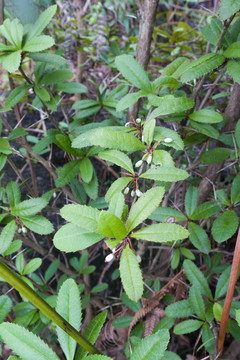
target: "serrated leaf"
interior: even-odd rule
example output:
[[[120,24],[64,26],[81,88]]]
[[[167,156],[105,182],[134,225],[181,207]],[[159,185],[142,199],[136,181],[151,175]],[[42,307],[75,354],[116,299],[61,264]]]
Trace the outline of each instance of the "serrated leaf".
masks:
[[[55,91],[61,91],[67,93],[74,94],[78,94],[87,93],[88,91],[87,87],[84,85],[80,83],[74,82],[68,82],[64,83],[60,83],[54,86]]]
[[[130,158],[125,154],[123,152],[116,150],[104,150],[106,151],[102,151],[97,155],[104,160],[109,161],[123,168],[132,174],[134,174],[134,172],[132,162]]]
[[[60,289],[58,294],[57,299],[56,311],[69,323],[78,331],[80,330],[81,321],[82,317],[80,295],[78,286],[75,283],[73,279],[67,279],[62,285]],[[68,360],[73,360],[75,353],[77,344],[75,340],[68,335],[65,331],[58,327],[56,328],[57,332],[58,340],[65,355]]]
[[[0,298],[0,322],[2,323],[10,311],[12,306],[12,300],[6,295],[1,295]]]
[[[152,85],[155,89],[159,87],[166,86],[172,88],[177,87],[179,83],[178,82],[174,77],[168,76],[161,76],[152,82]]]
[[[184,180],[189,177],[189,174],[184,170],[173,167],[153,167],[149,169],[144,173],[140,175],[140,178],[151,179],[156,181],[173,182]]]
[[[112,183],[112,184],[108,190],[105,196],[106,201],[108,201],[109,202],[112,197],[116,194],[122,191],[129,183],[132,179],[131,177],[120,177]]]
[[[201,320],[205,320],[205,307],[204,302],[199,289],[197,286],[192,286],[190,289],[189,294],[189,298],[191,306],[194,311],[194,312]]]
[[[35,37],[37,36],[41,33],[51,20],[54,15],[55,15],[57,9],[57,5],[53,5],[49,7],[44,11],[41,14],[38,18],[37,20],[31,28],[27,35],[27,40],[32,39],[30,38]]]
[[[73,160],[66,164],[61,168],[58,168],[57,171],[58,177],[55,181],[56,186],[59,187],[63,186],[72,181],[74,177],[78,174],[80,170],[79,169],[80,160]]]
[[[190,300],[188,299],[184,300],[181,300],[167,306],[165,310],[165,313],[167,317],[174,318],[182,318],[191,316],[193,313],[193,311],[191,307]]]
[[[178,210],[167,207],[157,207],[157,208],[148,218],[151,220],[159,221],[160,222],[167,222],[165,221],[172,217],[174,221],[173,222],[185,221],[187,220],[186,216],[179,211]]]
[[[215,111],[206,109],[202,109],[192,113],[189,116],[190,119],[200,123],[218,123],[223,121],[223,115]]]
[[[188,237],[190,235],[189,234],[188,230],[177,224],[171,223],[158,223],[160,224],[155,224],[147,226],[137,231],[132,233],[131,236],[137,239],[145,240],[150,241],[162,243],[160,242],[166,242],[180,240]]]
[[[85,330],[83,335],[85,339],[89,341],[93,345],[97,339],[101,329],[105,321],[107,315],[107,311],[105,310],[104,310],[91,320],[91,321],[87,326]],[[75,360],[81,360],[85,358],[87,354],[87,352],[84,348],[80,347],[79,348],[75,357]],[[93,356],[95,355],[90,355]]]
[[[189,59],[188,59],[185,57],[179,57],[177,58],[165,67],[162,73],[163,76],[171,76],[177,79],[182,73],[182,68],[183,70],[188,63],[189,63]]]
[[[133,251],[130,248],[128,244],[124,248],[121,255],[120,262],[120,268],[119,266],[121,280],[125,291],[128,297],[132,300],[136,302],[140,299],[143,293],[143,283],[142,274],[138,263],[137,258]]]
[[[141,340],[136,346],[133,351],[133,352],[130,357],[130,360],[145,360],[149,359],[154,360],[158,360],[162,359],[163,356],[168,344],[170,337],[169,333],[168,331],[164,329],[165,330],[160,330],[154,334],[151,335]]]
[[[214,352],[214,349],[215,337],[208,323],[205,323],[202,328],[202,342],[207,351],[211,354],[215,353]]]
[[[52,223],[47,219],[41,216],[35,215],[30,215],[28,216],[19,216],[20,219],[25,226],[32,231],[41,235],[46,235],[52,233],[54,230]]]
[[[8,141],[9,140],[3,139],[5,138],[0,138],[0,153],[3,154],[8,155],[12,153],[11,147]]]
[[[231,76],[235,82],[240,83],[240,61],[230,60],[227,63],[227,74]]]
[[[151,105],[157,106],[157,108],[153,110],[148,119],[149,120],[150,120],[159,116],[171,114],[185,111],[192,108],[195,104],[191,99],[183,97],[178,97],[178,98],[171,95],[167,95],[162,97],[157,96],[152,94],[148,96],[149,101]]]
[[[218,147],[214,149],[210,149],[202,154],[200,157],[200,161],[203,163],[207,164],[218,163],[222,162],[228,158],[233,152],[234,154],[234,150],[222,147]]]
[[[202,272],[201,272],[193,262],[189,260],[185,260],[183,264],[184,270],[186,274],[188,279],[191,283],[192,285],[197,286],[201,293],[201,294],[206,295],[211,301],[212,297],[212,294],[206,279]]]
[[[212,216],[220,212],[221,209],[216,201],[210,202],[210,201],[202,204],[196,208],[190,217],[191,220],[201,220]]]
[[[211,54],[206,54],[195,60],[189,64],[187,68],[184,72],[181,77],[181,81],[184,83],[191,81],[200,77],[210,72],[215,69],[221,65],[222,65],[225,60],[225,57],[221,55],[213,53],[209,53]]]
[[[10,206],[13,207],[19,203],[20,203],[21,198],[21,194],[18,185],[14,182],[12,181],[8,183],[6,189],[7,196],[9,203]]]
[[[211,19],[211,22],[207,24],[203,27],[201,31],[204,36],[205,36],[206,40],[215,46],[216,46],[217,43],[221,34],[223,27],[223,25],[219,18],[213,17]],[[228,29],[225,35],[222,40],[221,45],[225,46],[224,47],[228,46],[232,43],[233,39],[229,30]]]
[[[190,217],[196,208],[198,203],[198,189],[192,186],[190,187],[189,187],[186,193],[185,198],[185,210],[187,215]]]
[[[151,189],[150,189],[140,197],[137,201],[131,208],[127,221],[127,231],[128,233],[137,226],[145,220],[156,208],[160,203],[164,194],[164,188],[162,187],[155,187]]]
[[[10,73],[14,73],[19,68],[21,61],[21,50],[20,50],[12,52],[8,55],[1,56],[1,62],[4,68]]]
[[[235,129],[235,131],[234,135],[236,143],[239,149],[240,149],[240,118],[237,122]]]
[[[171,155],[167,151],[163,150],[154,150],[153,152],[153,156],[152,163],[156,165],[160,165],[164,167],[175,167],[175,165]]]
[[[83,229],[76,225],[71,223],[70,223],[63,226],[58,230],[54,236],[53,241],[56,248],[62,251],[69,252],[74,252],[85,249],[94,244],[102,240],[103,236],[99,234]]]
[[[89,158],[84,157],[80,162],[80,173],[83,181],[87,183],[89,183],[91,180],[93,176],[93,166]]]
[[[214,239],[218,242],[222,242],[227,240],[232,237],[237,230],[239,221],[238,217],[235,211],[233,210],[228,210],[223,213],[217,217],[213,224],[212,229],[211,231]]]
[[[8,136],[7,138],[8,140],[12,140],[18,138],[22,136],[24,136],[30,134],[26,131],[25,131],[23,127],[18,127],[13,130],[11,132]]]
[[[93,107],[100,104],[99,103],[99,102],[95,100],[91,99],[86,99],[88,100],[82,100],[78,101],[73,104],[72,109],[76,110],[77,109],[82,109],[80,110],[87,109]]]
[[[86,193],[91,199],[96,200],[98,195],[98,179],[95,171],[93,168],[93,175],[91,181],[89,183],[83,182],[83,186]]]
[[[51,73],[47,73],[43,76],[39,82],[40,85],[44,84],[47,85],[55,84],[63,82],[72,78],[73,74],[69,69],[61,69],[53,71]]]
[[[33,258],[35,259],[30,260],[26,266],[25,267],[23,273],[23,275],[26,275],[32,273],[38,269],[41,265],[42,263],[42,259],[40,258]]]
[[[218,139],[220,134],[219,134],[218,130],[213,127],[213,126],[206,124],[201,124],[191,120],[190,123],[190,127],[192,127],[198,131],[199,132],[211,138]]]
[[[228,58],[239,58],[240,56],[240,41],[232,43],[224,52],[223,55]]]
[[[40,35],[42,36],[32,37],[24,46],[23,51],[28,52],[39,52],[47,49],[54,45],[55,42],[53,38],[49,36],[45,35]]]
[[[116,110],[118,112],[120,112],[132,106],[137,102],[139,98],[146,95],[146,91],[141,90],[135,93],[130,93],[126,95],[117,103]]]
[[[110,360],[112,359],[104,355],[100,355],[94,354],[96,355],[92,355],[88,356],[88,360]]]
[[[46,343],[34,334],[22,327],[16,324],[10,323],[2,323],[0,326],[0,335],[2,340],[23,360],[35,359],[36,360],[59,360],[58,356],[50,349]]]
[[[140,89],[151,92],[151,84],[150,82],[147,74],[140,64],[135,60],[132,56],[123,54],[125,55],[116,56],[115,63],[118,69],[121,73],[131,84]]]
[[[238,11],[240,10],[240,5],[239,0],[221,0],[220,6],[219,9],[219,13],[222,20],[225,20],[230,17]]]
[[[36,53],[38,52],[32,54],[28,54],[28,57],[36,61],[50,64],[63,66],[68,64],[66,60],[63,57],[56,54],[48,53]]]
[[[216,300],[225,296],[226,295],[229,281],[231,269],[231,266],[228,266],[221,274],[218,280],[217,285],[215,291],[215,295],[214,299]]]
[[[100,214],[98,221],[98,227],[99,231],[97,231],[106,237],[113,238],[120,240],[121,240],[127,236],[127,231],[125,226],[123,222],[115,215],[111,213],[106,211],[102,211]]]
[[[0,253],[3,254],[9,247],[14,237],[15,231],[16,233],[17,228],[16,224],[14,220],[12,220],[6,225],[4,227],[1,232],[0,237]]]
[[[31,87],[32,86],[26,85],[25,84],[23,85],[18,86],[13,90],[12,90],[10,94],[8,96],[5,102],[5,106],[10,108],[17,104],[26,94]]]
[[[177,324],[174,328],[174,333],[177,335],[184,334],[188,334],[197,330],[204,324],[204,322],[199,320],[187,320]]]
[[[238,174],[234,179],[232,184],[231,191],[231,201],[233,204],[237,204],[240,200],[240,174]]]
[[[60,211],[61,216],[66,220],[78,226],[83,229],[94,232],[98,232],[98,220],[100,212],[96,209],[90,206],[82,205],[68,204],[70,205],[65,205]]]
[[[109,207],[108,211],[113,214],[117,216],[120,220],[121,219],[124,208],[125,203],[124,202],[124,195],[120,192],[121,193],[116,193],[111,199],[109,203]]]
[[[4,251],[3,256],[7,256],[13,254],[13,253],[18,251],[21,247],[22,245],[22,241],[20,240],[14,240],[10,245],[6,251]]]
[[[50,101],[50,97],[51,99],[49,92],[44,88],[40,88],[36,85],[35,87],[34,85],[34,91],[37,96],[43,101],[46,102]]]
[[[127,133],[116,131],[112,129],[106,128],[101,128],[93,129],[89,131],[82,134],[73,140],[72,146],[77,148],[81,148],[93,145],[111,149],[115,149],[125,151],[135,151],[142,150],[146,149],[145,145],[141,143],[141,141],[133,135]]]
[[[11,214],[14,216],[23,216],[34,215],[40,211],[47,205],[47,201],[43,198],[39,198],[34,198],[18,203],[13,207],[11,209]]]
[[[189,233],[190,233],[189,238],[191,242],[195,247],[196,248],[204,253],[206,253],[208,254],[211,249],[211,245],[207,234],[199,225],[192,222],[189,223],[189,229],[188,227]]]
[[[154,133],[156,122],[156,120],[154,119],[149,119],[151,120],[146,120],[144,124],[143,131],[144,142],[149,146],[150,146],[153,140]]]
[[[158,127],[155,128],[154,139],[154,140],[161,141],[163,141],[163,144],[166,146],[175,148],[177,150],[183,150],[184,148],[184,144],[181,138],[176,131],[163,127],[156,126]],[[166,138],[171,138],[173,141],[170,143],[165,143],[164,140]]]

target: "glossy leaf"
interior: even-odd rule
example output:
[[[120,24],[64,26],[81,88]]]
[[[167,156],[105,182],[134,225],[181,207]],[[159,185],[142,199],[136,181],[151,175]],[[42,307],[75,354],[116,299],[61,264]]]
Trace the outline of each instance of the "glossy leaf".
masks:
[[[151,114],[148,119],[149,120],[150,120],[159,116],[171,114],[181,112],[193,108],[194,104],[194,102],[190,99],[185,97],[181,97],[175,98],[175,97],[171,95],[167,95],[162,97],[158,97],[155,95],[149,95],[148,99],[151,105],[157,106],[157,108],[153,110]]]
[[[179,211],[178,210],[167,207],[157,207],[155,211],[148,217],[149,219],[161,222],[165,222],[169,220],[169,222],[174,222],[185,221],[187,220],[186,216]]]
[[[106,151],[102,151],[97,155],[104,160],[109,161],[123,168],[129,172],[129,173],[134,174],[134,172],[132,162],[130,158],[127,155],[120,151],[116,150],[104,150]]]
[[[149,169],[144,173],[140,175],[140,178],[151,179],[151,180],[169,182],[174,182],[182,180],[184,180],[189,177],[189,174],[184,170],[173,167],[162,167],[156,166]]]
[[[214,239],[218,242],[222,242],[227,240],[232,237],[237,230],[239,222],[239,221],[238,217],[235,211],[231,210],[228,210],[223,213],[217,217],[213,224],[212,229],[211,231]]]
[[[89,183],[91,180],[93,176],[93,167],[92,163],[89,158],[84,157],[80,162],[80,173],[83,181],[87,183]]]
[[[177,224],[169,223],[158,223],[160,224],[155,224],[147,226],[131,234],[134,238],[144,240],[156,242],[160,243],[163,242],[174,241],[183,239],[188,237],[190,235],[189,234],[188,230]]]
[[[223,115],[215,111],[206,109],[202,109],[192,113],[189,117],[190,119],[200,123],[218,123],[223,121]]]
[[[217,203],[216,201],[212,202],[208,201],[210,202],[206,202],[198,206],[194,211],[190,217],[191,220],[201,220],[212,216],[220,212],[221,209]]]
[[[200,161],[203,163],[207,164],[218,163],[222,162],[228,158],[229,158],[232,153],[234,154],[234,151],[230,149],[221,147],[218,147],[214,149],[211,149],[203,153],[200,157]]]
[[[40,258],[33,258],[35,259],[30,260],[26,266],[25,267],[23,273],[23,275],[26,275],[32,273],[38,269],[41,265],[42,263],[42,259]]]
[[[97,209],[93,208],[90,206],[83,205],[69,204],[70,205],[65,205],[60,211],[61,216],[66,220],[82,228],[89,231],[96,232],[98,231],[98,220],[100,213]]]
[[[106,237],[115,238],[121,240],[127,236],[127,231],[125,226],[123,222],[115,215],[111,213],[106,211],[102,211],[100,214],[98,221],[98,225],[99,233],[100,233]]]
[[[108,201],[109,202],[112,197],[116,194],[123,190],[129,183],[132,179],[131,177],[120,177],[112,183],[105,196],[106,201]]]

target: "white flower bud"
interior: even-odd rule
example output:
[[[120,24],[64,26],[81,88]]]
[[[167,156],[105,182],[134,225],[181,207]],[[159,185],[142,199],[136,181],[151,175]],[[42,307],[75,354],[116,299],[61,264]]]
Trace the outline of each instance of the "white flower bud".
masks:
[[[166,138],[165,137],[164,142],[169,143],[170,143],[174,140],[171,138]]]
[[[143,163],[142,159],[141,161],[140,159],[135,165],[135,167],[140,167]]]
[[[137,118],[136,121],[136,123],[140,124],[141,123],[141,119],[139,118]]]
[[[22,227],[22,231],[23,233],[27,233],[27,229],[24,227]]]
[[[57,195],[55,191],[53,194],[53,198],[56,198]]]
[[[109,254],[105,257],[105,262],[109,262],[113,260],[114,259],[114,255],[111,253]]]
[[[18,233],[21,233],[22,231],[22,229],[20,228],[18,228]]]
[[[126,122],[128,123],[125,123],[125,127],[128,127],[130,124],[130,122]]]
[[[152,156],[150,153],[147,158],[147,162],[149,165],[152,161]]]
[[[136,189],[136,195],[139,197],[143,195],[143,193],[138,189]]]
[[[141,259],[140,255],[137,255],[136,258],[138,263],[142,262],[141,261]]]
[[[130,187],[126,187],[124,191],[124,194],[127,195],[128,194],[130,189],[128,188]]]
[[[131,197],[134,197],[135,195],[135,191],[133,189],[131,192]]]
[[[141,141],[144,142],[144,136],[142,135]]]

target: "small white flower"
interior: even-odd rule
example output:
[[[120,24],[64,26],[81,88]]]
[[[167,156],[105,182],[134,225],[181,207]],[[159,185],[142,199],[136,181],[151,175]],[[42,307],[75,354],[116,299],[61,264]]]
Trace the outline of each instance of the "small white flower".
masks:
[[[143,193],[138,189],[136,189],[136,195],[139,197],[143,195]]]
[[[135,191],[133,189],[131,192],[131,197],[134,197],[135,195]]]
[[[150,153],[147,158],[147,163],[150,164],[151,164],[152,160],[152,156]]]
[[[165,137],[164,142],[169,143],[170,143],[174,140],[171,138],[166,138]]]
[[[141,119],[139,118],[137,118],[136,121],[136,123],[140,124],[141,123]]]
[[[143,163],[142,159],[141,161],[140,159],[135,165],[135,167],[140,167]]]
[[[130,189],[128,188],[130,187],[126,187],[124,191],[124,194],[127,195],[128,194]]]
[[[111,253],[109,254],[105,257],[105,262],[109,262],[113,260],[114,259],[114,255]]]
[[[22,227],[22,233],[27,233],[27,229],[24,227]]]
[[[140,255],[137,255],[136,258],[138,263],[142,262],[141,261],[141,259]]]

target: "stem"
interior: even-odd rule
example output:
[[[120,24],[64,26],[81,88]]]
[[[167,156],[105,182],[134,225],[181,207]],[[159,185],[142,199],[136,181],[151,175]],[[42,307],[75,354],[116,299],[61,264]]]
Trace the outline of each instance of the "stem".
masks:
[[[81,346],[91,354],[100,354],[99,350],[96,348],[79,334],[79,332],[74,328],[48,304],[31,288],[16,274],[11,270],[0,260],[0,276],[19,292],[28,299],[31,303],[62,329],[70,336]]]

